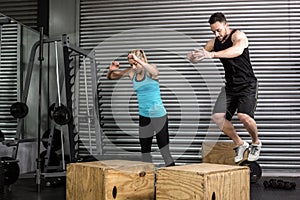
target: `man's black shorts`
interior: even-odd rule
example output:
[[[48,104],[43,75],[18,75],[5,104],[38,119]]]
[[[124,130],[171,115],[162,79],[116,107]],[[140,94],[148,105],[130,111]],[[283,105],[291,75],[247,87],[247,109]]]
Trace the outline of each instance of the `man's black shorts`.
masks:
[[[221,91],[216,101],[214,108],[213,113],[226,113],[226,119],[230,121],[237,110],[237,113],[243,113],[247,114],[253,118],[254,118],[254,113],[256,108],[257,100],[258,84],[255,82],[238,88],[233,88],[226,86],[221,88]]]

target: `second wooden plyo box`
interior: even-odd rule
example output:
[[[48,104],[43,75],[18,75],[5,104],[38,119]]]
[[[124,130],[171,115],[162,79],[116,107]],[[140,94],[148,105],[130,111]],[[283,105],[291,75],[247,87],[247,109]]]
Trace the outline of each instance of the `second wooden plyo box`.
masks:
[[[250,193],[249,168],[247,167],[236,166],[205,163],[200,163],[198,164],[194,164],[162,168],[158,169],[156,173],[156,200],[227,200],[250,200]]]

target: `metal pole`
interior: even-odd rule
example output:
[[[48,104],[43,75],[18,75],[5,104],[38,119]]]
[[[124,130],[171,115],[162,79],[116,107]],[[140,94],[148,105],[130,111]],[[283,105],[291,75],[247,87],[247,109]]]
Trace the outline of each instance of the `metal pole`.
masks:
[[[41,190],[41,159],[40,155],[41,141],[41,105],[42,87],[42,64],[44,59],[43,56],[43,38],[44,36],[43,31],[43,27],[40,27],[40,37],[39,56],[39,87],[38,106],[38,134],[37,139],[38,145],[37,149],[38,155],[37,161],[36,180],[37,191],[40,192]]]

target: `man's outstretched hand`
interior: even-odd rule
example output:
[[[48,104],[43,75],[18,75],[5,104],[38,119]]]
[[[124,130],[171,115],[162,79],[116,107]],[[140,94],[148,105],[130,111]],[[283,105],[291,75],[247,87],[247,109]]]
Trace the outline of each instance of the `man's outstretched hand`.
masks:
[[[195,49],[195,50],[188,53],[187,56],[188,60],[193,63],[194,63],[194,64],[199,62],[203,60],[203,59],[212,58],[213,58],[214,55],[213,52],[209,52],[207,51],[203,48],[201,49]]]

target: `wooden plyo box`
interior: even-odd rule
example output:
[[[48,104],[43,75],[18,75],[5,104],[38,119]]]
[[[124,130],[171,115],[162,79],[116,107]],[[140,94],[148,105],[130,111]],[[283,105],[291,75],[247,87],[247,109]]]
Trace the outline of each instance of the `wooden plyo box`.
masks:
[[[182,166],[167,167],[158,169],[156,175],[156,200],[250,200],[250,192],[249,167],[204,163],[199,164],[194,164]]]
[[[235,153],[234,149],[236,145],[232,142],[203,142],[202,145],[202,162],[205,163],[225,164],[234,165],[236,164],[234,160],[235,154]],[[243,161],[244,160],[246,160],[248,156],[250,150],[246,150]]]
[[[140,200],[154,200],[154,165],[151,163],[140,162],[136,161],[116,160],[107,160],[105,161],[100,161],[80,163],[72,163],[67,165],[66,180],[66,199],[69,200]]]

